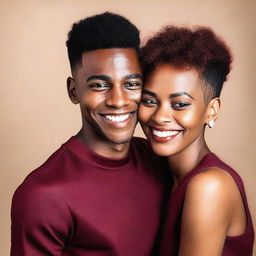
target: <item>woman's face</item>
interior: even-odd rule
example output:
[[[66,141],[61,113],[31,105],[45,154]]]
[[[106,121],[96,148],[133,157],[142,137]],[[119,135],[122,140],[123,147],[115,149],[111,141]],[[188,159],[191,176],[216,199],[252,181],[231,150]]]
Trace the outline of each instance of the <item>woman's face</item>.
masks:
[[[196,69],[179,69],[174,67],[169,64],[163,64],[149,74],[146,80],[139,109],[139,119],[144,132],[148,139],[155,153],[162,156],[170,156],[182,152],[191,147],[195,149],[201,145],[204,140],[204,127],[209,117],[209,106],[205,103],[202,88],[202,82]]]

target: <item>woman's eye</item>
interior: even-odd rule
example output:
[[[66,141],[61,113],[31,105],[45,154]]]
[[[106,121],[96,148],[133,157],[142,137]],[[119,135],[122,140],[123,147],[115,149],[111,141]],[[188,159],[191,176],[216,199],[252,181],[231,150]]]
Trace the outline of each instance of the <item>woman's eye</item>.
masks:
[[[153,99],[145,98],[144,97],[141,101],[144,105],[148,106],[152,105],[150,106],[155,105],[158,103],[157,100]]]
[[[142,84],[142,83],[134,81],[130,81],[130,82],[125,83],[125,87],[129,89],[135,89],[133,90],[140,88],[141,88]]]
[[[176,102],[172,104],[172,107],[175,109],[182,109],[186,108],[192,104],[185,102]]]
[[[94,84],[90,84],[89,87],[93,89],[100,90],[105,89],[109,87],[109,85],[105,83],[92,83]]]

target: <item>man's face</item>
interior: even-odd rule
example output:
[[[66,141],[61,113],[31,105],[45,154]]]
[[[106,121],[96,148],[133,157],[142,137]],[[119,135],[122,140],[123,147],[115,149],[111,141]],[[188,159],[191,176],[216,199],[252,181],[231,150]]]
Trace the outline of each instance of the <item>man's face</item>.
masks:
[[[117,144],[121,144],[129,142],[133,135],[134,130],[137,123],[137,110],[141,95],[142,83],[142,72],[136,51],[132,48],[123,49],[122,48],[102,49],[83,52],[81,65],[78,65],[73,72],[74,78],[69,81],[69,94],[73,103],[80,103],[84,131],[86,135],[90,136],[90,141],[104,142]]]

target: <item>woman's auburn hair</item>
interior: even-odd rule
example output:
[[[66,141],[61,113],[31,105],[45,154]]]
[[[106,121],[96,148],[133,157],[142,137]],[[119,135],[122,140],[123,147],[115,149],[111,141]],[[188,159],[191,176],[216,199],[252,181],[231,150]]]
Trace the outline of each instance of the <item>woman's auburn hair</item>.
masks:
[[[195,68],[199,73],[205,82],[206,87],[211,87],[204,91],[211,92],[211,98],[219,97],[222,89],[223,84],[226,80],[231,68],[232,57],[230,50],[224,41],[217,36],[215,34],[210,28],[199,26],[193,28],[173,26],[165,26],[162,30],[151,37],[142,48],[141,53],[141,57],[145,78],[153,70],[162,64],[168,63],[177,68]]]

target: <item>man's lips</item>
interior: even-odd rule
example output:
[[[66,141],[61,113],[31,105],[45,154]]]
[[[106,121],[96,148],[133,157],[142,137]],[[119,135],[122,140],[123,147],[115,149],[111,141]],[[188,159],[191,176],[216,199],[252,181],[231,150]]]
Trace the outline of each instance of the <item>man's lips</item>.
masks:
[[[170,140],[175,138],[181,131],[181,130],[166,129],[162,129],[151,127],[149,127],[151,132],[152,137],[155,141],[160,142],[166,142]]]

